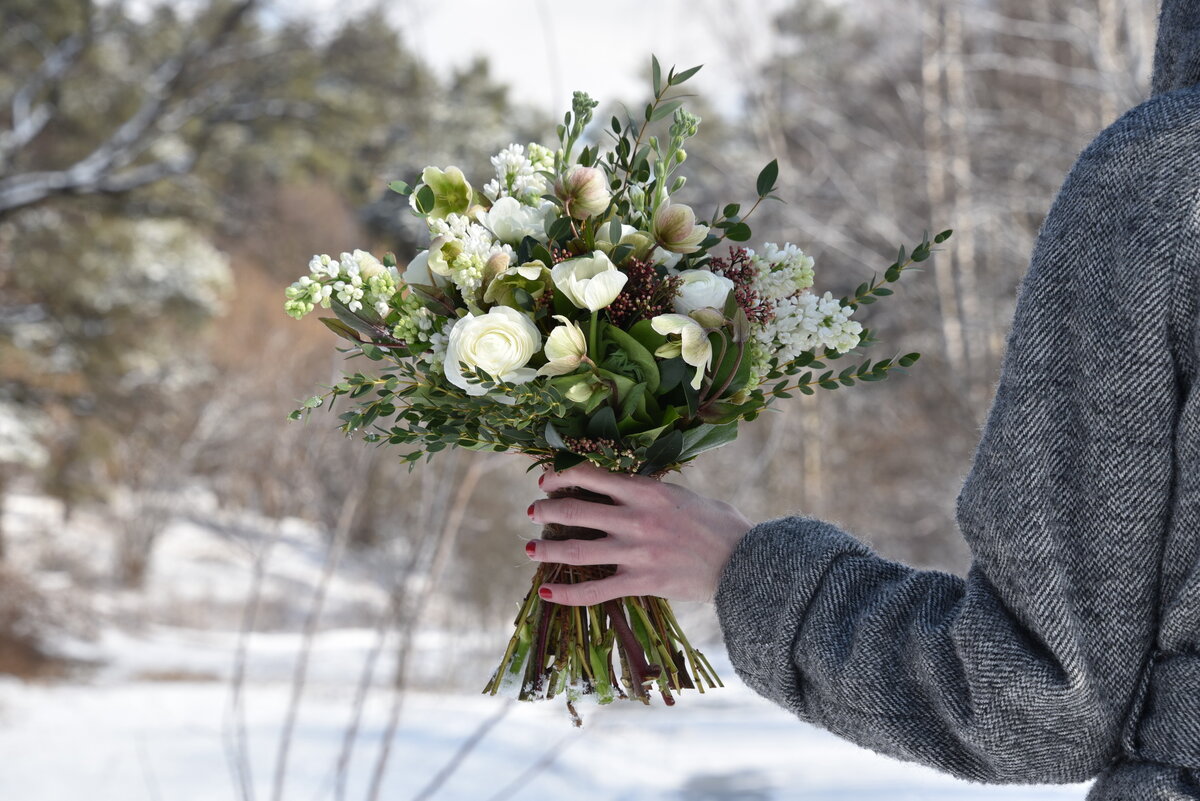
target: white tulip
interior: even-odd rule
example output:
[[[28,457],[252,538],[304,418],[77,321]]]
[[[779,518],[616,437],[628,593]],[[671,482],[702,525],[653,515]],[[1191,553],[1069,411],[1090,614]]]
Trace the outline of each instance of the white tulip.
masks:
[[[627,275],[618,269],[603,251],[597,250],[590,256],[575,258],[558,263],[550,272],[555,285],[576,307],[595,312],[610,305],[621,292],[628,279]]]
[[[479,384],[468,383],[459,364],[484,371],[497,380],[512,383],[523,383],[535,378],[538,372],[525,366],[540,349],[542,344],[540,332],[527,315],[510,307],[496,306],[486,314],[476,316],[469,313],[455,323],[450,333],[444,364],[445,377],[453,384],[463,389],[470,395],[483,395],[488,391]]]
[[[698,309],[711,307],[722,311],[730,292],[735,290],[735,283],[728,278],[703,269],[683,270],[677,274],[681,282],[679,293],[674,300],[674,310],[682,315]]]

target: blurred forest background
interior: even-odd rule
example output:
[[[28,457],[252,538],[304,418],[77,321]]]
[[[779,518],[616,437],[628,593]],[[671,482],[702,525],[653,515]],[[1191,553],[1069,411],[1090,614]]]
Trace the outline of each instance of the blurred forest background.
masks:
[[[389,647],[401,655],[425,625],[456,632],[503,631],[531,573],[519,552],[535,484],[517,457],[444,453],[410,474],[389,452],[345,440],[322,413],[306,423],[288,422],[285,414],[342,367],[332,335],[312,319],[299,324],[282,314],[283,288],[303,272],[310,254],[361,248],[412,256],[423,246],[420,227],[386,183],[413,179],[424,165],[460,165],[469,176],[489,174],[487,158],[511,142],[551,141],[553,121],[492,77],[486,59],[447,78],[422,64],[383,9],[320,27],[263,13],[254,1],[138,6],[77,0],[5,0],[0,5],[0,505],[0,671],[35,677],[61,670],[54,643],[109,626],[188,622],[258,631],[315,629],[311,586],[267,583],[272,545],[297,519],[310,527],[326,583],[348,564],[383,591],[362,604],[354,621],[401,633]],[[693,103],[704,123],[689,148],[687,201],[699,210],[750,197],[758,168],[778,157],[782,197],[756,220],[754,241],[796,242],[817,259],[817,288],[843,294],[890,263],[897,245],[917,242],[924,229],[956,232],[922,274],[906,278],[894,301],[859,312],[882,340],[873,357],[920,350],[920,364],[885,382],[783,403],[732,446],[706,456],[680,479],[761,519],[797,511],[837,521],[893,558],[961,572],[969,559],[954,522],[954,505],[990,401],[1019,284],[1040,222],[1075,156],[1095,134],[1148,95],[1156,4],[1126,0],[924,0],[917,2],[798,0],[772,21],[777,34],[738,76],[743,99],[738,110]],[[211,527],[244,555],[246,590],[193,609],[154,583],[159,558],[182,520]],[[412,660],[402,657],[392,681],[403,686]],[[649,67],[649,53],[636,53],[621,68]],[[728,48],[748,47],[728,25]],[[37,498],[39,515],[17,514]],[[446,667],[439,681],[463,678]]]

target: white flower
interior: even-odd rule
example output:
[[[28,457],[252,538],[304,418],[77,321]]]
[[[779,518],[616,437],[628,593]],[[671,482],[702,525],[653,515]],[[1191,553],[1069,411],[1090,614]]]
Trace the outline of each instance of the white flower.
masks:
[[[681,314],[686,314],[697,309],[709,307],[722,310],[730,293],[736,288],[734,282],[728,278],[703,269],[692,269],[679,272],[678,276],[682,282],[678,294],[674,300],[675,311]]]
[[[551,277],[556,287],[577,307],[594,312],[611,304],[621,292],[629,276],[619,270],[602,251],[595,250],[590,257],[580,257],[560,262],[551,271]]]
[[[797,296],[781,299],[776,306],[774,319],[757,332],[756,337],[767,349],[775,354],[781,364],[791,361],[803,353],[819,347],[844,352],[857,347],[862,329],[861,323],[848,319],[854,310],[844,306],[827,291],[822,298],[807,292]]]
[[[693,210],[685,204],[673,204],[668,201],[662,204],[655,213],[652,222],[652,233],[659,246],[666,250],[683,254],[689,254],[698,251],[701,244],[708,235],[709,227],[696,223],[696,218]]]
[[[433,284],[433,280],[429,265],[430,250],[423,250],[411,259],[403,274],[403,281],[407,284],[415,284],[428,286]]]
[[[766,243],[761,253],[747,251],[751,262],[757,272],[754,288],[761,297],[770,300],[776,300],[791,296],[812,286],[814,278],[814,261],[795,245],[787,243],[781,248],[773,243]]]
[[[546,148],[536,144],[529,144],[527,156],[524,148],[521,144],[512,144],[490,159],[498,177],[484,185],[483,193],[492,202],[502,197],[510,196],[527,205],[536,206],[540,204],[541,196],[549,191],[548,182],[539,172],[553,169],[553,153]]]
[[[539,375],[552,376],[565,375],[577,369],[587,354],[587,342],[583,331],[577,324],[560,315],[555,315],[554,319],[561,321],[562,325],[555,328],[548,336],[544,350],[548,363],[538,370]]]
[[[470,313],[456,322],[450,333],[445,356],[444,372],[449,382],[463,389],[470,395],[483,395],[488,391],[480,385],[468,383],[462,373],[461,364],[484,371],[497,380],[513,383],[525,383],[537,375],[535,370],[524,366],[541,349],[542,341],[539,331],[527,315],[510,307],[498,306],[483,315],[476,316]]]
[[[608,208],[611,198],[605,173],[598,168],[575,165],[556,183],[555,191],[559,199],[563,201],[565,210],[572,218],[581,220],[601,214]]]
[[[710,365],[712,358],[712,348],[705,329],[689,316],[680,314],[666,314],[654,317],[650,322],[654,330],[663,335],[680,335],[680,341],[671,341],[656,349],[655,355],[664,358],[670,358],[682,355],[684,362],[697,368],[691,386],[695,389],[699,389],[704,374]]]
[[[661,264],[672,274],[677,274],[675,268],[682,259],[682,254],[668,251],[660,247],[655,247],[651,255],[651,259],[654,263]]]
[[[479,222],[493,233],[498,240],[510,245],[518,245],[527,235],[543,243],[549,241],[545,228],[547,220],[555,214],[556,207],[552,203],[544,202],[538,208],[524,205],[514,197],[501,197],[495,202],[490,210],[482,213],[479,218]]]

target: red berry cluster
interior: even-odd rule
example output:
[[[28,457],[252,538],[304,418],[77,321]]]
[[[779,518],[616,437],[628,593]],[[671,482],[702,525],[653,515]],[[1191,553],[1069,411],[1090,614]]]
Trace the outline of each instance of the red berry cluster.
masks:
[[[735,283],[734,295],[738,306],[744,311],[751,322],[765,324],[774,317],[775,305],[773,300],[762,298],[754,288],[754,283],[757,273],[746,249],[731,247],[728,260],[717,257],[711,259],[709,267],[713,273],[722,275]]]
[[[628,279],[621,293],[607,308],[607,314],[612,323],[626,329],[639,320],[673,312],[673,300],[678,294],[681,282],[676,276],[660,276],[652,263],[631,258],[622,269]]]

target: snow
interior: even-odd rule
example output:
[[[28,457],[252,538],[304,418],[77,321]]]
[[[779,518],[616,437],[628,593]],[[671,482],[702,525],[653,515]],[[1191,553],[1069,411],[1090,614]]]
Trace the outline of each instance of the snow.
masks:
[[[401,701],[399,721],[379,798],[400,801],[422,798],[472,801],[557,798],[586,801],[889,799],[1020,799],[1027,801],[1083,799],[1087,787],[984,787],[874,754],[797,721],[738,683],[718,643],[705,648],[728,687],[682,697],[674,708],[618,703],[604,707],[581,703],[585,726],[574,730],[561,703],[528,704],[476,694],[487,677],[481,667],[466,668],[468,679],[437,690],[438,665],[455,643],[498,656],[505,634],[429,630],[415,638],[416,689],[397,695],[389,684],[398,648],[390,636],[381,648],[346,777],[345,799],[365,800],[394,701]],[[109,607],[98,615],[94,638],[62,636],[56,645],[64,653],[100,666],[64,680],[39,683],[0,678],[0,798],[34,801],[234,801],[241,798],[232,768],[238,754],[232,683],[239,636],[233,611],[250,585],[254,555],[263,552],[246,534],[262,521],[243,521],[232,539],[229,526],[193,519],[176,521],[159,550],[141,617],[129,616],[138,599],[130,593],[94,591]],[[315,638],[279,798],[298,801],[334,800],[338,762],[364,662],[378,646],[375,630],[361,623],[323,629]],[[296,626],[251,634],[246,655],[241,714],[254,799],[272,799],[279,747],[303,635]],[[319,538],[295,520],[287,524],[271,549],[263,592],[291,594],[297,611],[280,619],[300,618],[321,565]],[[35,551],[52,505],[31,496],[15,496],[6,520],[14,534],[14,561],[28,565],[47,591],[63,591],[64,569],[38,571]],[[329,593],[333,621],[353,620],[353,610],[381,600],[383,592],[352,559]],[[57,549],[83,553],[82,531],[100,548],[103,520],[85,517],[55,535]],[[490,720],[494,724],[433,795],[421,794],[460,748]],[[206,614],[180,614],[179,609],[207,603]]]

